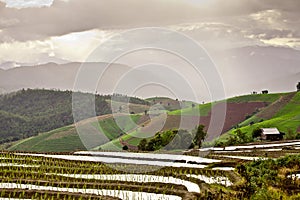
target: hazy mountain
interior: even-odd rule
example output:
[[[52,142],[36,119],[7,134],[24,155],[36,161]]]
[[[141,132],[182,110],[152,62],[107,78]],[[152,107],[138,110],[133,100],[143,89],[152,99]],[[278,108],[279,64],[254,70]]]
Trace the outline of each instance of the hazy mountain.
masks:
[[[42,65],[32,66],[20,67],[7,70],[0,70],[0,86],[4,91],[8,92],[22,89],[23,88],[39,88],[52,89],[71,90],[74,85],[77,73],[81,68],[82,63],[71,63],[63,64],[50,63]],[[110,76],[107,75],[103,76],[103,80],[109,88],[113,81],[117,81],[113,78],[121,75],[130,68],[124,65],[114,64],[109,67],[106,73],[112,75]],[[83,68],[90,68],[89,72],[90,71],[94,71],[100,68],[103,68],[108,64],[104,63],[85,63]]]
[[[26,63],[10,61],[8,61],[0,64],[0,69],[7,70],[12,69],[17,67],[34,66],[37,64],[33,63]],[[71,62],[60,58],[48,56],[49,55],[43,55],[42,57],[41,55],[41,60],[44,60],[38,65],[41,65],[49,63],[64,64],[69,63]]]
[[[253,91],[259,91],[267,89],[271,92],[294,91],[296,85],[300,80],[300,51],[289,48],[251,46],[235,49],[231,49],[220,55],[212,55],[212,59],[216,64],[221,76],[223,82],[227,97],[243,94],[248,94]],[[5,70],[0,70],[0,92],[9,92],[25,88],[39,88],[69,90],[73,89],[76,81],[76,75],[81,73],[87,68],[89,72],[86,76],[87,80],[92,77],[107,66],[107,63],[69,63],[63,64],[50,63],[42,65],[21,67]],[[121,64],[112,64],[103,74],[98,76],[99,80],[97,87],[98,93],[109,93],[113,92],[116,85],[122,85],[119,81],[124,80],[128,84],[127,88],[119,93],[132,95],[128,89],[139,87],[146,82],[150,82],[161,83],[174,92],[175,94],[180,93],[180,98],[194,101],[194,99],[189,99],[188,86],[178,78],[179,76],[170,73],[158,67],[146,67],[136,70],[129,66]],[[196,92],[200,94],[204,101],[209,101],[209,95],[203,81],[191,75],[188,80],[198,84]],[[165,93],[156,86],[151,85],[141,93],[141,97],[158,96],[168,96],[169,93]],[[82,89],[90,92],[96,89],[85,85]],[[97,77],[94,77],[94,82],[97,83]],[[172,98],[178,98],[173,96]]]
[[[0,64],[0,70],[5,70],[14,68],[18,67],[22,66],[21,65],[15,62],[9,61],[10,62],[5,62]]]

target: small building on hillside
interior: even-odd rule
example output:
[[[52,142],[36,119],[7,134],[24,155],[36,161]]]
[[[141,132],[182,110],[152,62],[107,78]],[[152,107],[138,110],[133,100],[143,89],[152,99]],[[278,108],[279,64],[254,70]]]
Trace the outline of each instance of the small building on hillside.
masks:
[[[272,140],[270,141],[282,140],[283,138],[284,133],[282,133],[276,128],[262,128],[261,131],[261,139],[264,140]]]

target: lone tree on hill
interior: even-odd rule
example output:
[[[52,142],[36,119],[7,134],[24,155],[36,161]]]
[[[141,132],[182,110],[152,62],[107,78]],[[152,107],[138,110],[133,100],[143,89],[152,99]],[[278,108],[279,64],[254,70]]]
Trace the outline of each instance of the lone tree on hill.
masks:
[[[298,82],[297,86],[297,90],[299,93],[300,89],[300,82]]]

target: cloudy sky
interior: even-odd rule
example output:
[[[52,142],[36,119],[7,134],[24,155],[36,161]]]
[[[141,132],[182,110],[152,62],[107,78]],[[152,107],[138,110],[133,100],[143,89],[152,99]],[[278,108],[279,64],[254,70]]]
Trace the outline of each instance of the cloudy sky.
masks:
[[[177,0],[156,0],[150,1],[136,0],[8,0],[0,0],[0,63],[11,61],[25,63],[40,63],[52,57],[72,61],[84,61],[95,48],[112,35],[129,29],[150,26],[169,28],[187,34],[211,51],[257,45],[266,46],[285,47],[300,49],[299,31],[300,27],[300,0],[294,0],[225,0]]]
[[[0,0],[0,69],[8,69],[19,66],[44,64],[50,62],[60,63],[94,61],[105,62],[112,61],[98,55],[90,59],[93,52],[99,47],[105,47],[108,52],[120,49],[120,39],[115,41],[115,38],[132,29],[140,29],[146,27],[158,27],[184,34],[202,46],[208,53],[222,76],[227,96],[232,96],[250,92],[254,90],[269,89],[275,92],[294,90],[295,84],[300,77],[300,0],[172,0],[23,0]],[[135,66],[153,62],[179,69],[187,69],[178,59],[161,52],[149,51],[138,52],[120,58],[117,62],[131,66]],[[193,77],[193,72],[185,72],[188,79],[194,81],[194,85],[199,85],[199,78]],[[173,40],[168,43],[180,45],[181,41]],[[146,40],[152,34],[148,32],[143,36]],[[15,88],[26,87],[25,83]],[[167,70],[164,77],[169,74]],[[195,53],[191,49],[191,54]]]

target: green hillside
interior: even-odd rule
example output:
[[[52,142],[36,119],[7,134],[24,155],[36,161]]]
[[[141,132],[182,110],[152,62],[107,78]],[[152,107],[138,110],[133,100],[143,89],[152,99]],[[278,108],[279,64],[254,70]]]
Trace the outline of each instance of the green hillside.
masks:
[[[79,150],[85,150],[86,148],[82,142],[80,137],[75,126],[74,125],[70,125],[44,133],[17,142],[8,149],[11,150],[27,151],[50,152],[63,152]],[[78,129],[82,128],[93,127],[98,129],[99,133],[103,133],[106,137],[103,137],[103,142],[106,143],[105,139],[112,140],[117,138],[123,135],[127,131],[133,129],[135,125],[133,123],[129,123],[132,119],[132,122],[137,123],[140,118],[140,115],[125,116],[125,115],[116,116],[114,119],[112,115],[106,115],[98,117],[97,119],[94,118],[82,121],[77,126]],[[94,129],[85,129],[87,134],[89,134],[89,130],[94,131]],[[102,141],[97,141],[100,143],[96,146],[103,144]]]
[[[289,130],[296,131],[300,125],[300,93],[285,93],[282,94],[249,95],[231,98],[226,101],[235,105],[233,106],[240,106],[241,103],[254,102],[266,103],[266,106],[262,108],[251,116],[246,121],[241,121],[239,125],[242,131],[249,135],[252,133],[252,130],[258,127],[277,127],[281,131],[285,132]],[[98,117],[97,120],[89,119],[79,123],[84,126],[88,125],[99,130],[104,133],[105,137],[108,141],[104,140],[99,143],[95,143],[94,148],[98,150],[99,146],[102,149],[117,150],[121,149],[124,144],[135,146],[140,142],[141,138],[136,135],[139,131],[135,127],[135,123],[145,127],[149,122],[149,118],[144,113],[128,115],[120,112],[113,117],[112,115],[103,115]],[[43,151],[72,151],[80,149],[85,149],[78,135],[74,125],[71,125],[48,132],[40,134],[37,136],[26,139],[16,143],[9,150]],[[211,103],[192,106],[181,110],[170,111],[168,114],[168,120],[172,120],[166,124],[170,130],[174,120],[180,120],[180,115],[185,115],[189,117],[199,116],[198,110],[202,116],[208,116],[212,106],[224,101]],[[15,114],[13,115],[6,112],[2,111],[0,117],[5,118],[6,115],[15,119],[19,124],[27,122],[28,118]],[[232,131],[220,137],[223,140],[227,140]],[[143,102],[140,109],[145,108],[146,104]],[[244,119],[245,113],[241,113],[242,119]],[[250,126],[250,121],[255,124]],[[164,100],[171,102],[167,98]],[[88,129],[85,129],[88,135]],[[119,143],[123,140],[123,144]],[[106,102],[110,101],[108,98]],[[199,110],[195,108],[198,106]],[[131,134],[124,134],[128,132]]]
[[[133,115],[131,116],[118,116],[114,118],[112,117],[106,119],[100,120],[97,122],[92,122],[92,125],[96,127],[97,129],[101,131],[111,140],[115,139],[134,128],[136,123],[137,123],[140,118],[140,115]]]
[[[181,101],[177,99],[176,100],[166,97],[154,97],[146,99],[150,104],[151,105],[159,105],[163,106],[164,109],[170,111],[174,111],[187,108],[190,107],[192,107],[192,104],[197,105],[199,104],[189,101],[185,101],[183,100]]]
[[[118,94],[108,95],[96,95],[92,94],[67,91],[60,91],[40,89],[29,89],[3,95],[0,95],[0,144],[39,135],[37,134],[49,131],[75,123],[74,122],[73,115],[75,112],[77,121],[93,117],[93,113],[89,110],[95,106],[95,111],[97,116],[112,113],[111,104],[112,101],[119,104],[127,104],[129,101],[129,107],[136,112],[142,112],[149,107],[149,102],[135,97],[130,97]],[[76,109],[72,110],[72,104],[76,105]],[[93,105],[93,99],[95,100],[95,104]]]
[[[36,136],[22,140],[11,147],[10,146],[9,150],[16,151],[25,151],[48,152],[66,152],[78,150],[86,150],[79,137],[74,126],[67,126],[62,128],[56,129],[52,131],[40,134]]]
[[[1,122],[0,137],[1,135],[0,144],[8,141],[12,141],[36,135],[39,133],[48,131],[74,123],[72,112],[72,92],[68,91],[38,90],[28,89],[0,96],[0,114]],[[97,95],[95,100],[96,102],[96,111],[97,115],[107,114],[111,112],[110,108],[105,99],[105,97]],[[84,101],[87,96],[92,94],[77,93],[84,98],[77,101],[77,103],[81,105],[81,110],[87,110],[83,107],[87,105]],[[83,117],[86,113],[82,113]]]
[[[179,110],[175,110],[168,113],[170,115],[182,115],[199,116],[207,116],[209,113],[211,109],[212,105],[212,103],[206,103],[208,104],[195,105],[197,106],[193,108],[191,105],[190,107]]]
[[[241,96],[237,97],[229,98],[227,101],[227,102],[232,103],[251,102],[273,102],[279,99],[281,96],[286,95],[288,94],[286,93],[274,93],[272,94],[254,94]]]
[[[260,112],[254,115],[250,118],[239,124],[239,128],[248,138],[252,138],[252,134],[253,130],[260,128],[278,128],[279,131],[286,133],[291,133],[296,135],[297,132],[300,132],[300,92],[296,93],[291,93],[281,94],[281,98],[274,102],[266,108]],[[221,136],[218,140],[224,143],[229,139],[230,135],[235,135],[236,128],[228,132],[228,133]],[[270,112],[274,115],[262,115],[266,112]],[[288,101],[280,101],[284,98],[288,98]],[[279,107],[278,104],[282,104]],[[268,118],[265,117],[268,116]]]
[[[21,137],[24,137],[18,133],[22,133],[22,130],[24,126],[28,123],[29,119],[26,117],[15,114],[0,110],[0,121],[1,139],[2,143],[11,141],[12,140],[17,140]],[[14,130],[14,132],[11,131]]]
[[[293,130],[291,131],[296,132],[300,126],[300,93],[296,93],[289,103],[288,103],[273,116],[272,119],[265,120],[261,122],[259,122],[251,126],[245,126],[241,128],[243,131],[247,132],[251,132],[254,128],[259,127],[277,127],[280,131],[285,132],[289,131],[287,130]]]

